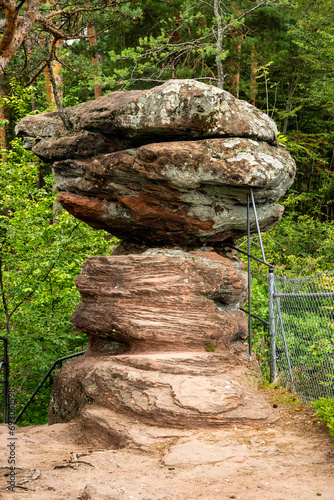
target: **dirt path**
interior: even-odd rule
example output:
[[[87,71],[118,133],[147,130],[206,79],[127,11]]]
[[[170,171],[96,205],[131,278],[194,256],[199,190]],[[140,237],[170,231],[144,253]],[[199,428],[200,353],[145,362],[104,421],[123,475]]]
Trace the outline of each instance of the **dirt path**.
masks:
[[[266,396],[275,405],[282,418],[271,427],[259,428],[187,431],[178,436],[166,435],[156,444],[145,450],[98,450],[81,444],[76,423],[47,426],[35,426],[16,429],[15,453],[17,469],[16,482],[35,477],[22,485],[25,489],[16,486],[15,493],[0,489],[0,499],[21,499],[28,500],[53,499],[86,500],[115,499],[150,500],[234,499],[253,500],[309,500],[313,499],[334,500],[334,447],[324,424],[319,423],[310,409],[302,409],[298,402],[286,406],[281,394],[266,390]],[[7,468],[9,435],[7,426],[3,424],[0,428],[1,466],[0,486],[5,487],[8,481]]]

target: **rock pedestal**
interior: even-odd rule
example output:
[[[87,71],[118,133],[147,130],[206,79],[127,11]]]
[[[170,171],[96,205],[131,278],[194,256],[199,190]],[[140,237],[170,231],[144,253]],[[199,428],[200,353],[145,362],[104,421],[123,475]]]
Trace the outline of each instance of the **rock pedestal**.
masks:
[[[91,351],[102,353],[118,353],[185,352],[227,347],[234,341],[244,340],[247,330],[247,326],[244,313],[238,309],[245,302],[247,281],[242,264],[223,257],[213,252],[186,252],[179,250],[151,249],[139,255],[127,255],[91,258],[86,261],[76,283],[83,300],[71,318],[76,329],[88,333]]]
[[[96,100],[65,110],[72,129],[66,130],[57,112],[27,117],[18,124],[17,133],[25,139],[25,145],[46,161],[52,161],[61,205],[76,217],[96,228],[102,228],[123,239],[125,249],[112,256],[90,258],[84,264],[76,283],[83,300],[71,318],[75,327],[89,336],[89,349],[83,357],[70,362],[57,372],[50,409],[50,423],[67,421],[77,415],[85,435],[101,444],[101,435],[107,446],[121,447],[136,441],[129,429],[141,422],[152,426],[193,427],[260,424],[272,422],[275,418],[270,407],[255,390],[260,378],[255,360],[250,360],[244,342],[247,332],[246,317],[240,309],[245,302],[247,294],[247,277],[237,256],[226,251],[226,246],[247,232],[246,202],[249,189],[253,189],[261,229],[265,231],[281,218],[284,209],[275,203],[294,181],[295,165],[288,152],[277,144],[277,130],[273,121],[258,109],[222,90],[191,80],[171,80],[148,91],[114,92]],[[251,231],[257,230],[251,213]]]

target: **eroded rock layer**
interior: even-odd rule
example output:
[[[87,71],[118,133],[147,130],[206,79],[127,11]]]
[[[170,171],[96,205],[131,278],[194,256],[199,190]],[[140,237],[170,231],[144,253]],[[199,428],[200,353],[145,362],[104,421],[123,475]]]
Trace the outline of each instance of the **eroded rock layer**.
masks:
[[[156,139],[173,140],[232,136],[247,137],[276,144],[277,129],[275,123],[265,114],[247,102],[236,99],[228,92],[193,80],[171,80],[160,86],[145,91],[113,92],[97,99],[65,110],[72,127],[71,131],[67,130],[57,112],[25,117],[17,124],[16,133],[24,138],[27,147],[32,148],[36,154],[46,160],[62,158],[71,158],[81,156],[85,143],[96,135],[97,142],[101,141],[99,145],[95,145],[94,153],[110,148],[114,150],[123,149],[126,143],[142,143],[155,142]],[[107,145],[102,141],[103,137],[112,137],[115,143]],[[84,135],[82,131],[88,132],[93,135]]]
[[[197,244],[239,237],[247,232],[247,221],[245,217],[245,206],[249,187],[254,188],[261,230],[266,230],[282,216],[282,207],[274,203],[290,186],[294,177],[294,165],[285,149],[248,139],[213,139],[198,141],[149,144],[139,148],[102,155],[92,160],[67,160],[58,162],[54,165],[57,189],[61,191],[58,200],[73,215],[93,226],[108,230],[117,236],[135,241],[168,242],[178,244]],[[251,229],[255,230],[255,222],[252,210]]]
[[[234,353],[230,350],[224,350],[219,353],[195,353],[106,356],[88,356],[64,366],[56,380],[52,403],[49,409],[50,423],[66,422],[78,414],[84,428],[87,424],[86,408],[96,408],[94,420],[98,423],[103,412],[99,412],[98,408],[106,408],[117,415],[120,427],[123,415],[132,417],[132,421],[138,420],[152,425],[177,427],[182,428],[208,426],[248,425],[269,424],[277,419],[270,406],[256,391],[261,379],[256,371],[256,366],[243,355]],[[106,421],[101,432],[115,435],[116,421],[109,430]],[[91,421],[88,430],[93,427]],[[124,434],[124,429],[118,439]]]
[[[131,255],[104,257],[92,257],[85,262],[81,273],[76,280],[76,284],[82,296],[82,302],[72,316],[71,320],[77,329],[85,332],[90,336],[90,350],[104,352],[161,352],[174,351],[183,352],[226,347],[235,341],[244,339],[247,333],[247,325],[244,313],[238,309],[246,300],[247,276],[240,261],[233,261],[211,252],[185,252],[178,250],[151,249],[140,255]]]

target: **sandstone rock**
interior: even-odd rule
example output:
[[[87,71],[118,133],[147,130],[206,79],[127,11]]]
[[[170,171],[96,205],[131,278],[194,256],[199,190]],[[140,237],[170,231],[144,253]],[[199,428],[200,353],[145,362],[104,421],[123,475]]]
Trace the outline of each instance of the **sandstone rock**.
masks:
[[[190,430],[157,427],[142,423],[136,418],[113,411],[105,407],[100,406],[94,403],[86,404],[81,410],[80,414],[76,420],[79,428],[80,441],[95,447],[110,449],[132,448],[147,451],[160,446],[166,446],[166,441],[173,441],[177,438],[183,438],[192,436]],[[57,415],[52,414],[52,418],[57,417]]]
[[[65,110],[73,129],[66,130],[57,112],[26,117],[19,122],[16,130],[37,155],[46,160],[61,160],[54,164],[60,203],[66,210],[95,228],[102,228],[123,239],[150,245],[180,244],[186,246],[237,239],[246,233],[246,199],[249,188],[253,188],[257,204],[261,231],[267,230],[280,219],[284,208],[274,204],[292,184],[296,166],[288,153],[283,147],[276,147],[277,127],[268,116],[248,103],[235,98],[226,91],[192,80],[171,80],[162,85],[146,91],[114,92],[95,100]],[[257,230],[252,211],[251,231]]]
[[[15,129],[16,135],[22,137],[26,148],[31,149],[40,141],[48,141],[45,145],[40,144],[36,152],[37,155],[46,160],[54,158],[53,153],[53,147],[55,152],[55,158],[59,158],[59,147],[56,140],[54,144],[52,140],[67,137],[70,143],[75,142],[79,143],[81,148],[87,149],[86,143],[90,144],[90,135],[76,134],[86,129],[81,129],[79,125],[81,114],[88,113],[94,122],[94,117],[101,117],[102,121],[107,111],[109,118],[120,106],[121,108],[134,98],[142,93],[142,91],[131,91],[129,92],[114,92],[95,100],[80,104],[77,106],[66,108],[64,110],[72,125],[72,130],[66,129],[60,117],[58,112],[53,112],[34,115],[29,115],[21,119]],[[102,133],[105,131],[102,125]],[[65,155],[69,154],[65,149]],[[95,154],[93,149],[92,154]]]
[[[77,415],[80,417],[86,406],[97,405],[108,409],[121,415],[127,415],[151,425],[185,428],[195,428],[205,426],[255,425],[270,423],[278,419],[270,406],[260,395],[250,387],[250,379],[256,380],[255,366],[251,362],[226,350],[218,353],[198,353],[104,356],[89,356],[66,363],[62,369],[57,372],[49,414],[51,423],[64,422]]]
[[[141,242],[146,241],[192,244],[224,240],[230,237],[239,237],[247,232],[246,207],[247,193],[250,186],[254,189],[261,229],[266,230],[281,217],[283,208],[273,203],[292,185],[295,172],[295,164],[286,150],[248,139],[235,138],[150,144],[134,150],[128,150],[106,154],[92,160],[66,160],[55,163],[56,183],[57,189],[61,191],[58,200],[70,213],[94,227],[106,229],[116,236]],[[254,216],[252,211],[251,230],[256,230]]]
[[[120,149],[126,149],[128,143],[122,141],[112,137],[107,137],[101,134],[85,131],[81,131],[72,135],[65,135],[61,137],[40,141],[33,145],[32,150],[36,155],[46,160],[51,160],[75,158],[84,158],[109,152],[116,151]]]
[[[16,126],[15,130],[15,134],[23,138],[25,148],[30,149],[38,142],[52,138],[57,138],[69,135],[69,131],[65,127],[57,111],[35,115],[29,115],[22,118]]]
[[[246,445],[244,445],[226,440],[213,443],[206,443],[198,439],[194,439],[183,443],[172,446],[164,456],[162,463],[167,466],[171,467],[194,466],[205,464],[229,461],[230,464],[234,459],[240,462],[244,458],[250,458],[251,454]]]
[[[187,500],[187,497],[175,491],[175,488],[169,487],[153,484],[148,484],[140,482],[133,482],[123,477],[121,479],[109,481],[106,481],[106,484],[99,484],[96,482],[86,485],[83,491],[80,491],[78,496],[72,497],[78,500],[113,500],[128,499],[159,500]]]
[[[81,105],[71,109],[70,118],[76,130],[84,129],[111,132],[119,131],[133,138],[137,136],[142,137],[155,137],[162,136],[182,137],[229,136],[248,137],[273,143],[276,143],[277,129],[275,123],[265,114],[247,102],[236,99],[230,93],[212,86],[193,80],[169,80],[163,85],[138,93],[134,96],[131,92],[126,94],[112,93],[99,99],[88,107]]]
[[[247,278],[240,261],[231,261],[212,252],[189,252],[151,249],[140,255],[131,255],[112,257],[94,257],[87,260],[76,282],[77,287],[82,295],[82,301],[70,319],[78,330],[88,333],[91,339],[90,348],[96,350],[143,352],[204,350],[212,345],[216,347],[228,346],[235,340],[244,338],[247,333],[246,315],[238,309],[246,300]]]
[[[68,139],[70,143],[80,141],[79,149],[88,151],[90,147],[89,136],[75,134],[84,130],[113,136],[115,148],[118,139],[120,143],[118,149],[123,149],[121,141],[128,140],[137,145],[158,140],[176,140],[184,138],[224,137],[228,136],[247,137],[276,144],[277,129],[275,123],[265,114],[245,101],[235,99],[229,92],[192,80],[171,80],[162,85],[146,91],[113,92],[97,99],[65,110],[73,128],[72,132],[65,129],[63,123],[57,113],[50,113],[25,117],[19,123],[16,128],[16,133],[24,138],[26,147],[31,148],[40,140],[55,139],[74,133],[75,137]],[[41,144],[34,148],[35,153],[45,160],[59,158],[59,143],[48,140],[46,144]],[[70,151],[64,151],[64,158],[72,157]],[[91,157],[96,150],[97,146],[91,150]]]

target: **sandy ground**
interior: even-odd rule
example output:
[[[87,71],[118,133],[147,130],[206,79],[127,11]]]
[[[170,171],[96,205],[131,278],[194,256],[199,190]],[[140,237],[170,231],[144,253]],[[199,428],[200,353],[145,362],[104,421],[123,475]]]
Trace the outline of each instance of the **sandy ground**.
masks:
[[[14,492],[8,491],[8,457],[10,448],[6,445],[13,440],[6,425],[0,425],[1,464],[0,475],[0,499],[22,499],[26,500],[55,499],[95,499],[130,499],[134,500],[200,499],[207,500],[216,499],[307,500],[311,499],[334,500],[334,446],[325,425],[317,421],[313,411],[297,402],[287,405],[281,394],[266,390],[265,394],[280,414],[280,420],[269,427],[223,429],[189,430],[177,435],[162,433],[163,437],[145,450],[141,449],[100,450],[81,443],[76,423],[15,428],[16,487]]]

